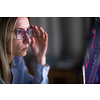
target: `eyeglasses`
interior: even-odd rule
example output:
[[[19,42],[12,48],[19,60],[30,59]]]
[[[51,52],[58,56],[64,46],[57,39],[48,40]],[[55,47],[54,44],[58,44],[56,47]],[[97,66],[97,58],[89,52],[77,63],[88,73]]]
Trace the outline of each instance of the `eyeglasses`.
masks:
[[[27,31],[23,30],[19,30],[13,31],[11,32],[15,32],[16,36],[17,39],[20,40],[24,38],[26,34],[27,33],[31,39],[32,35],[33,36],[32,30],[36,30],[33,28],[32,28]]]

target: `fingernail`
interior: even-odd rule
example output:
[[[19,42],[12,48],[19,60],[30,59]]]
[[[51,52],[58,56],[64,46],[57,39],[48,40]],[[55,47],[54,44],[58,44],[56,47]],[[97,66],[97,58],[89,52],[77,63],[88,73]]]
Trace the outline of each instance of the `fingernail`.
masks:
[[[43,30],[42,26],[41,28],[40,26],[40,30]]]
[[[35,28],[37,29],[38,28],[35,24]]]

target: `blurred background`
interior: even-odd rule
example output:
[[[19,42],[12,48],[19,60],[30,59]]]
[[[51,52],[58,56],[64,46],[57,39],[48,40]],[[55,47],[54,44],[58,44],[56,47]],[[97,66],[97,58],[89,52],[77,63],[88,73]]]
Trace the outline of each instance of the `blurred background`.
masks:
[[[47,58],[47,62],[50,66],[50,70],[48,75],[49,79],[49,84],[83,84],[83,78],[82,67],[84,59],[84,57],[91,33],[91,32],[95,18],[91,17],[31,17],[31,24],[34,25],[40,26],[47,32],[49,40],[48,41],[48,48],[46,56]],[[34,57],[30,48],[29,48],[27,56],[24,57],[27,67],[28,65],[29,72],[33,75],[34,72],[31,70]]]

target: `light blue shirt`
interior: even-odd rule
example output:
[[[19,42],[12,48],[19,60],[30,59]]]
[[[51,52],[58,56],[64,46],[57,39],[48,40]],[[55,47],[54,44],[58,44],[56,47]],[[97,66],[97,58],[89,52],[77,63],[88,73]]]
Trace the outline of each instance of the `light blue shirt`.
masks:
[[[50,68],[51,67],[47,65],[45,66],[41,65],[34,62],[33,68],[34,70],[34,78],[30,73],[29,75],[28,69],[25,64],[23,57],[16,57],[18,56],[14,57],[13,61],[14,65],[12,69],[11,70],[13,76],[12,83],[13,84],[47,84],[48,82],[48,73]]]

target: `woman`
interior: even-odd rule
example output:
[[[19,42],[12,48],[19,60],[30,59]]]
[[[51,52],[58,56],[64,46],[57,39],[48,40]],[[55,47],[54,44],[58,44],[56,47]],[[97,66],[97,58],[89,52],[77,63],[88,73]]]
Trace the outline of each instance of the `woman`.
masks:
[[[48,36],[46,32],[40,26],[39,29],[36,25],[32,26],[34,25],[29,26],[30,18],[24,17],[17,17],[19,18],[11,17],[2,17],[4,18],[0,18],[0,83],[4,83],[21,84],[27,84],[32,83],[36,84],[43,83],[48,83],[48,76],[47,78],[48,72],[50,67],[46,64],[46,54],[48,42]],[[28,71],[27,67],[25,65],[23,58],[27,53],[28,49],[28,44],[31,43],[31,45],[30,46],[34,55],[34,66],[33,64],[34,70],[34,77],[29,74]],[[31,34],[31,31],[33,33]]]

